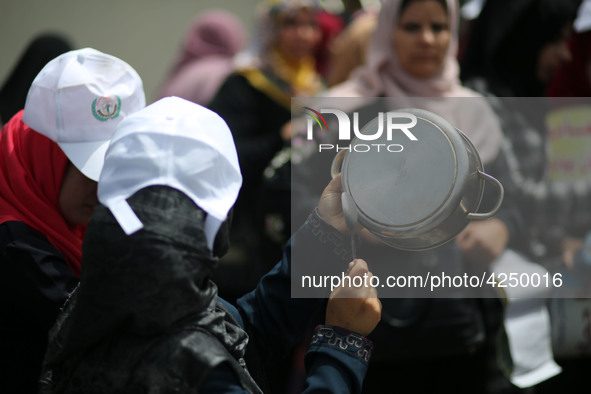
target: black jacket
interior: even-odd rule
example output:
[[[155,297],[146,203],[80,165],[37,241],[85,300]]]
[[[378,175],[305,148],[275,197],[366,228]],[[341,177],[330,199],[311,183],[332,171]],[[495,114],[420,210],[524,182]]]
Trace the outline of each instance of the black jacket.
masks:
[[[0,393],[38,393],[38,379],[41,365],[47,342],[47,334],[53,324],[60,309],[71,292],[78,283],[78,278],[69,268],[64,257],[45,237],[22,222],[11,221],[0,224],[0,306],[3,312],[3,317],[0,322]]]
[[[83,246],[83,266],[80,285],[51,331],[41,379],[42,393],[132,393],[195,392],[215,366],[225,363],[237,374],[243,388],[250,392],[260,391],[245,369],[243,358],[248,337],[219,303],[215,284],[210,279],[217,260],[207,246],[203,225],[206,214],[178,190],[160,186],[152,186],[137,192],[128,201],[144,225],[143,229],[129,236],[125,234],[108,209],[102,205],[97,205],[87,229]],[[227,238],[218,236],[214,249],[225,249],[219,244],[227,242]],[[221,235],[228,230],[223,225]]]

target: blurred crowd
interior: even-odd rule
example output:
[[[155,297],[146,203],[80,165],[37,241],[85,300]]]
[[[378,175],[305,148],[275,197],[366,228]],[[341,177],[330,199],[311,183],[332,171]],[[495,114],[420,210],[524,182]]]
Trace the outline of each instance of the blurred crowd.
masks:
[[[591,0],[383,0],[378,3],[349,1],[337,12],[314,0],[263,0],[255,11],[256,23],[250,31],[237,15],[219,8],[197,14],[176,45],[178,49],[152,103],[146,103],[141,77],[125,62],[56,33],[40,34],[23,52],[0,89],[0,302],[4,309],[0,345],[0,393],[59,392],[301,392],[541,394],[545,393],[591,393],[591,208]],[[361,233],[356,251],[348,245],[349,229],[342,214],[340,177],[331,178],[332,155],[296,154],[301,146],[296,99],[317,103],[349,97],[344,112],[374,113],[376,108],[360,98],[393,98],[397,108],[427,109],[445,118],[471,140],[487,173],[502,182],[505,200],[492,218],[471,222],[451,241],[425,251],[396,250]],[[484,297],[426,298],[411,292],[405,298],[376,298],[376,289],[340,288],[312,299],[290,298],[292,251],[298,246],[309,260],[353,276],[388,276],[394,263],[409,270],[436,265],[452,272],[499,272],[560,274],[562,287],[532,293],[524,299],[494,289]],[[479,210],[493,207],[498,193],[486,186]],[[327,132],[324,142],[334,143],[338,137]]]

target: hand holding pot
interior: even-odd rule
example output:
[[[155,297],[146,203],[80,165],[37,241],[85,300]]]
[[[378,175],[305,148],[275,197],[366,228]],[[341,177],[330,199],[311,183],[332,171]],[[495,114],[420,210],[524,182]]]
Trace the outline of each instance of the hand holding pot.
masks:
[[[344,215],[342,205],[342,190],[341,175],[339,174],[331,180],[324,190],[319,201],[318,208],[318,212],[320,216],[325,221],[343,234],[350,234]],[[375,244],[380,244],[379,240],[359,223],[356,224],[356,233],[360,235],[362,239]]]
[[[494,218],[479,222],[470,222],[467,226],[456,238],[456,243],[460,248],[465,257],[470,261],[478,262],[486,267],[502,253],[506,246],[509,238],[509,233],[505,224],[499,219]]]
[[[361,259],[356,259],[349,264],[348,276],[352,278],[357,277],[362,286],[350,286],[346,281],[332,291],[328,301],[326,313],[326,324],[341,327],[364,336],[368,335],[375,329],[381,318],[382,305],[377,295],[376,289],[369,285],[372,275],[365,261]],[[356,284],[353,280],[351,284]]]
[[[341,200],[342,186],[340,175],[331,180],[324,190],[318,204],[318,212],[322,219],[339,231],[344,234],[348,232],[347,227],[342,209]]]
[[[345,206],[345,216],[350,222],[357,221],[385,244],[403,250],[425,250],[437,247],[453,239],[470,223],[492,218],[501,206],[504,192],[500,182],[484,172],[478,152],[467,136],[437,114],[417,108],[399,109],[390,115],[415,119],[411,124],[413,138],[410,142],[402,137],[405,144],[401,150],[371,149],[364,139],[368,136],[379,135],[372,143],[376,147],[389,145],[388,133],[383,133],[387,126],[384,116],[375,118],[363,127],[360,134],[353,139],[348,150],[342,150],[334,157],[331,169],[331,176],[341,175]],[[497,200],[489,212],[477,212],[482,198],[485,182],[490,184],[497,190]],[[497,244],[492,248],[482,248],[497,254]]]
[[[575,255],[583,245],[583,239],[581,238],[565,237],[562,241],[561,248],[562,246],[562,257],[564,265],[568,270],[573,269],[574,265],[574,259]]]
[[[291,140],[291,133],[292,127],[291,122],[288,122],[281,127],[280,132],[281,137],[284,142],[290,142]]]

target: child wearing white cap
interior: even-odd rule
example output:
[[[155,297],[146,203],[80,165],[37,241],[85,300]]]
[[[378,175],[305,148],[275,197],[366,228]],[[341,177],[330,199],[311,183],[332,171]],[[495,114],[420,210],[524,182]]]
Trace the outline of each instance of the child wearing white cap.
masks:
[[[67,52],[50,61],[40,72],[31,85],[24,108],[5,124],[0,134],[0,301],[4,314],[0,327],[3,334],[0,340],[0,392],[37,393],[40,367],[46,344],[47,333],[65,300],[76,285],[80,274],[81,246],[86,226],[97,200],[97,183],[104,160],[104,154],[117,124],[128,115],[145,107],[142,81],[134,69],[122,60],[90,48]]]
[[[249,370],[260,370],[286,355],[275,351],[294,346],[303,335],[309,320],[323,304],[322,299],[292,300],[290,296],[290,257],[289,251],[252,294],[240,299],[240,311],[217,296],[217,289],[211,278],[218,261],[228,247],[228,214],[236,200],[242,181],[233,139],[227,124],[214,112],[184,99],[171,97],[162,99],[127,118],[119,126],[107,151],[98,189],[99,202],[89,224],[83,248],[83,268],[80,285],[65,307],[51,333],[41,377],[43,393],[171,392],[186,393],[261,392],[261,380],[253,378]],[[333,293],[327,307],[326,324],[318,327],[308,353],[309,373],[304,392],[360,392],[372,347],[366,337],[379,322],[381,305],[373,288],[338,287]],[[340,208],[340,183],[332,182],[318,212],[326,216],[320,227],[335,239],[341,234],[327,222],[345,231],[346,227]],[[338,261],[342,273],[346,265],[333,250],[335,246],[317,239],[319,228],[304,227],[296,236],[312,242],[304,249],[325,264]],[[356,276],[370,275],[365,261],[357,260],[346,274]],[[260,364],[253,365],[249,354],[261,351]],[[249,337],[258,339],[256,350],[249,344]]]

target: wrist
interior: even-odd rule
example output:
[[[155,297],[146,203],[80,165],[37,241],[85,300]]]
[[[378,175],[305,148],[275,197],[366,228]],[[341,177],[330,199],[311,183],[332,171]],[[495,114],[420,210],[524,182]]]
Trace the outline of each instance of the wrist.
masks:
[[[362,335],[338,326],[328,325],[317,325],[312,338],[311,345],[321,346],[325,346],[346,352],[368,363],[373,349],[373,342]]]

